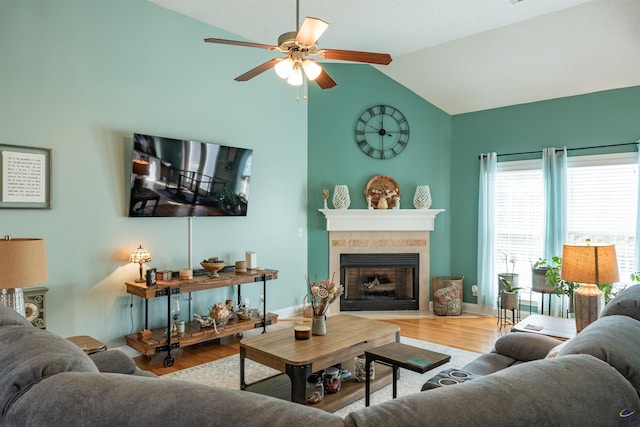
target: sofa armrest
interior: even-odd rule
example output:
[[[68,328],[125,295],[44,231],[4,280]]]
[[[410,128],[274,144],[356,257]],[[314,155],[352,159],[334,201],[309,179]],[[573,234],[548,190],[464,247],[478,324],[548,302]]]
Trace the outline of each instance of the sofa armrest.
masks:
[[[551,350],[563,342],[559,340],[548,336],[525,332],[513,332],[500,337],[495,344],[495,350],[498,353],[516,360],[525,362],[535,360],[544,359]]]
[[[100,372],[105,373],[113,373],[128,374],[148,376],[155,376],[155,374],[140,370],[131,358],[121,351],[117,350],[109,350],[107,351],[99,352],[92,354],[89,356],[95,364]]]

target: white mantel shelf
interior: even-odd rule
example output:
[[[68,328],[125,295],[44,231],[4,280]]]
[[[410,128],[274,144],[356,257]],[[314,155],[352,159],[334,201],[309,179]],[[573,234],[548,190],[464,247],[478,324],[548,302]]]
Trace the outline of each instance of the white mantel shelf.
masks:
[[[443,209],[426,209],[422,210],[412,209],[389,209],[385,210],[371,209],[318,209],[326,216],[326,229],[329,231],[434,231],[434,221],[437,214],[446,211]]]

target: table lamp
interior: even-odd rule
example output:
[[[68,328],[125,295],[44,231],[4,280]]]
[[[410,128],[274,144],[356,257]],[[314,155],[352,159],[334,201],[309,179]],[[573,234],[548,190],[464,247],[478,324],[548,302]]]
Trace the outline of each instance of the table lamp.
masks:
[[[137,283],[142,283],[147,281],[143,277],[143,269],[142,264],[148,262],[152,261],[152,258],[148,250],[144,249],[141,245],[131,253],[129,261],[132,263],[139,263],[139,279],[134,280]]]
[[[0,242],[0,304],[10,307],[25,317],[24,295],[21,288],[41,284],[48,281],[48,277],[45,245],[43,239],[27,238],[12,238],[6,235]]]
[[[144,187],[145,177],[150,173],[150,166],[148,161],[140,160],[133,160],[132,169],[134,175],[135,175],[133,188],[136,192],[140,190]]]
[[[619,276],[615,249],[614,245],[591,244],[589,240],[584,244],[563,244],[561,279],[570,282],[580,283],[580,287],[574,292],[574,308],[576,323],[576,331],[579,332],[598,318],[601,311],[604,306],[604,296],[597,285],[614,283],[619,280]]]

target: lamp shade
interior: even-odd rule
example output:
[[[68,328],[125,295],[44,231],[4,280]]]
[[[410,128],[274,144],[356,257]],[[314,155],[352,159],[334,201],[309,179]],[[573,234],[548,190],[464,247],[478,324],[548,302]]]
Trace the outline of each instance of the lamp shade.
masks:
[[[12,238],[6,236],[0,242],[0,289],[4,289],[19,288],[41,284],[48,281],[48,272],[47,268],[45,244],[43,239],[29,238]]]
[[[133,173],[137,175],[148,175],[149,173],[149,162],[142,160],[133,160]]]
[[[140,246],[131,253],[129,261],[132,263],[143,263],[150,262],[152,259],[151,255],[148,250],[147,250],[140,245]]]
[[[599,245],[587,243],[588,244],[564,244],[563,249],[561,275],[561,279],[569,282],[573,282],[589,284],[608,284],[618,282],[619,276],[616,254],[614,245]]]

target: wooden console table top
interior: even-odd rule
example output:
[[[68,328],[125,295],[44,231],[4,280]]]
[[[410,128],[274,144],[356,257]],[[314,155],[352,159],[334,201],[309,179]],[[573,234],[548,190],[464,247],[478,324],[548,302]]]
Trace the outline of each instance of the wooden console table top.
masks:
[[[211,277],[207,274],[196,276],[191,279],[180,279],[176,278],[169,281],[164,281],[158,280],[156,286],[151,287],[147,287],[145,283],[126,282],[127,293],[146,299],[158,297],[157,292],[166,288],[179,289],[179,293],[185,293],[250,283],[258,281],[262,281],[263,274],[268,276],[268,280],[274,280],[278,278],[278,270],[266,269],[262,271],[254,270],[249,270],[244,273],[237,273],[233,271],[223,272],[219,272],[219,277]]]

